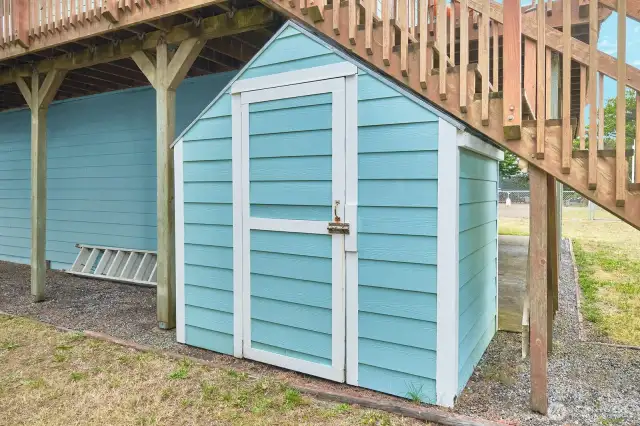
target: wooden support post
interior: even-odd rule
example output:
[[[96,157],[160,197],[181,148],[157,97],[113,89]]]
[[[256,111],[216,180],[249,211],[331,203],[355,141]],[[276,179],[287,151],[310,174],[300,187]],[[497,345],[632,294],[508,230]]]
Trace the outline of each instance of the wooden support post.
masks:
[[[548,222],[547,245],[548,264],[547,273],[547,312],[548,334],[547,345],[548,353],[552,352],[553,319],[556,310],[558,283],[559,265],[558,228],[556,180],[552,175],[547,174],[547,224]]]
[[[176,90],[206,43],[203,39],[193,37],[182,42],[170,61],[166,42],[162,41],[157,45],[156,63],[143,50],[133,53],[132,58],[154,87],[156,91],[157,149],[157,250],[158,254],[157,269],[157,315],[159,329],[175,329],[176,310],[175,289],[175,255],[174,210],[173,156],[170,151],[170,146],[175,137],[176,97]]]
[[[521,86],[522,64],[521,60],[522,56],[521,39],[521,8],[519,0],[505,0],[503,10],[504,17],[503,32],[503,71],[508,70],[509,78],[503,78],[503,89],[504,93],[503,110],[503,117],[504,135],[507,140],[518,140],[521,136],[522,112],[522,91]],[[497,38],[497,30],[493,35]],[[493,84],[497,84],[497,79]]]
[[[547,231],[548,227],[547,214],[548,190],[546,173],[532,164],[529,168],[530,188],[530,241],[529,272],[530,310],[530,343],[531,359],[530,363],[531,385],[531,409],[542,414],[546,414],[548,406],[547,384],[548,344],[548,325],[547,318],[548,314],[547,263]]]
[[[47,74],[41,86],[38,71],[33,71],[30,87],[21,77],[16,80],[17,85],[31,111],[31,292],[34,302],[44,301],[46,262],[46,215],[47,189],[46,185],[47,163],[46,121],[48,108],[64,78],[66,71],[60,70],[53,70]]]

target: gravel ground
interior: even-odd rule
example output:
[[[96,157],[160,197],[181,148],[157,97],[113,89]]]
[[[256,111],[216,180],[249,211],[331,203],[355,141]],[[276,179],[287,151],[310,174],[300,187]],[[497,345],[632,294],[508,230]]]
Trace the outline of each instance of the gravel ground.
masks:
[[[518,425],[640,425],[640,351],[608,347],[581,342],[578,336],[578,323],[575,280],[568,241],[564,240],[562,244],[562,254],[559,291],[559,310],[555,320],[553,350],[549,360],[549,416],[534,415],[529,409],[529,362],[521,360],[521,338],[519,334],[501,332],[494,338],[457,405],[456,411],[462,414],[473,415],[493,420],[502,420]]]
[[[496,335],[457,404],[455,412],[516,425],[640,425],[640,351],[607,347],[580,342],[578,338],[575,280],[567,241],[563,241],[560,281],[560,307],[554,328],[554,343],[549,365],[549,383],[550,409],[547,417],[531,413],[529,409],[529,363],[520,359],[521,347],[519,334],[501,332]],[[46,302],[32,304],[29,293],[30,267],[0,261],[0,311],[30,317],[59,326],[81,330],[94,330],[139,343],[206,359],[225,367],[230,367],[256,374],[271,374],[293,383],[300,383],[401,405],[410,404],[401,399],[366,390],[316,379],[261,364],[182,345],[175,342],[175,332],[157,330],[155,316],[155,290],[105,281],[85,279],[54,271],[47,272]]]

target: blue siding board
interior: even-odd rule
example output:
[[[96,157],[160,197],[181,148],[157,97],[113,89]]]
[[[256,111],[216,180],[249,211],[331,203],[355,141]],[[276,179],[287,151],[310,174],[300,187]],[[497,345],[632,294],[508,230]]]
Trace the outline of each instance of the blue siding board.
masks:
[[[359,200],[359,206],[400,207],[437,207],[437,180],[360,180],[358,196]]]
[[[253,273],[251,275],[251,287],[252,295],[262,298],[294,303],[320,308],[331,309],[332,291],[331,284],[264,275]]]
[[[232,212],[233,208],[232,204],[200,203],[184,203],[184,211],[185,225],[190,223],[197,224],[222,225],[232,225]]]
[[[233,336],[229,334],[214,331],[193,326],[187,325],[185,335],[186,343],[190,345],[199,347],[226,354],[231,355],[233,354]]]
[[[316,181],[326,181],[331,182],[331,166],[332,158],[330,154],[323,156],[314,156],[279,158],[257,158],[251,159],[250,166],[250,179],[252,182],[259,181],[289,181],[293,180]]]
[[[372,340],[365,338],[359,338],[359,359],[361,363],[372,366],[433,379],[436,377],[436,355],[435,351],[425,350],[409,346],[399,345],[394,343]]]
[[[265,351],[299,359],[319,364],[327,365],[331,365],[331,360],[326,358],[318,357],[304,353],[274,346],[269,345],[254,341],[252,341],[252,348]]]
[[[358,333],[360,338],[393,343],[400,345],[433,351],[436,351],[436,323],[399,317],[390,317],[387,315],[376,314],[363,311],[359,313],[359,322]]]
[[[233,271],[229,269],[208,266],[194,265],[186,263],[185,266],[185,284],[196,285],[198,286],[230,291],[233,291]]]
[[[371,366],[361,363],[359,365],[358,380],[360,386],[386,393],[408,398],[410,392],[418,392],[421,396],[422,401],[428,403],[435,403],[436,399],[436,387],[435,380],[391,370]]]
[[[233,313],[233,293],[229,291],[193,285],[185,285],[185,300],[186,304],[212,310],[230,313]]]
[[[306,132],[304,139],[301,139],[299,134],[294,132],[279,134],[273,134],[255,135],[251,137],[251,143],[249,149],[250,158],[273,157],[281,158],[285,157],[314,156],[331,155],[332,151],[331,129],[316,129]]]
[[[265,344],[282,348],[330,360],[331,358],[331,336],[328,334],[305,330],[295,327],[272,323],[263,321],[253,318],[251,321],[251,340]]]
[[[251,217],[284,219],[303,220],[309,220],[328,221],[328,219],[332,218],[332,210],[331,206],[296,206],[286,205],[252,204],[250,207]]]
[[[359,207],[358,212],[358,232],[370,234],[391,234],[402,235],[431,236],[435,237],[437,233],[437,208],[411,208],[411,209],[399,207]]]
[[[264,252],[252,251],[250,255],[251,269],[252,273],[287,278],[313,281],[323,283],[331,284],[331,259]]]
[[[370,234],[362,233],[359,237],[359,259],[390,261],[425,264],[436,264],[437,249],[436,238],[423,236],[405,235]]]
[[[185,316],[187,325],[197,327],[232,335],[233,331],[232,322],[232,313],[209,309],[187,304],[185,308],[186,315]]]
[[[184,227],[184,240],[185,244],[190,244],[205,245],[214,244],[220,247],[232,247],[233,235],[233,230],[231,226],[225,225],[190,224],[188,222]]]
[[[289,326],[293,325],[297,328],[331,335],[331,329],[332,325],[331,316],[331,309],[313,307],[296,303],[286,302],[259,297],[255,296],[252,291],[251,304],[251,316],[255,319],[285,326]]]
[[[323,93],[312,95],[302,96],[291,98],[273,100],[253,103],[249,104],[249,113],[255,112],[275,110],[298,108],[300,107],[307,106],[331,104],[332,100],[332,93]]]
[[[383,127],[374,126],[368,127],[359,127],[358,132],[358,147],[359,153],[394,152],[430,151],[437,150],[438,138],[438,121],[425,122],[387,125]]]
[[[358,169],[359,179],[383,180],[394,179],[402,180],[419,179],[437,179],[438,174],[437,167],[437,152],[433,151],[416,151],[412,152],[363,153],[358,155]]]
[[[258,251],[287,254],[300,256],[319,257],[329,259],[332,257],[332,237],[328,235],[265,231],[259,230],[252,230],[250,233],[250,245],[252,251]]]
[[[497,166],[496,161],[466,150],[460,150],[460,208],[459,227],[460,231],[459,248],[460,263],[459,268],[459,333],[458,386],[461,391],[471,375],[475,366],[484,352],[495,332],[497,300],[496,288],[497,270],[496,260],[497,236]]]
[[[215,180],[223,182],[232,182],[232,165],[231,160],[221,160],[219,161],[212,161],[184,162],[183,177],[185,182],[207,182],[211,180]]]
[[[392,289],[368,287],[360,285],[359,292],[359,310],[362,311],[425,321],[432,322],[436,322],[436,294],[403,291]]]

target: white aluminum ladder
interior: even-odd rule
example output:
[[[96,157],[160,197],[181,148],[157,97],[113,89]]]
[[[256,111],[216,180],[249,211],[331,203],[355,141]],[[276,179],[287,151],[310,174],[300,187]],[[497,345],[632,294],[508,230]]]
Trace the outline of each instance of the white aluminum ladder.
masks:
[[[90,278],[115,281],[147,286],[157,286],[157,253],[152,251],[105,247],[76,244],[80,251],[74,263],[67,273]]]

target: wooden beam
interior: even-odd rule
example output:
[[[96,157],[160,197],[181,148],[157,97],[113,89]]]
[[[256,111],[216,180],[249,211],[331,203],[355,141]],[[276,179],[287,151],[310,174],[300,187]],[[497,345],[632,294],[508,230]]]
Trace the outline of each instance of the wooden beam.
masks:
[[[142,40],[137,37],[133,37],[122,40],[119,44],[107,44],[85,49],[72,55],[64,55],[41,61],[35,64],[36,69],[41,73],[46,73],[54,69],[77,69],[131,57],[133,53],[142,50],[154,49],[162,37],[168,44],[178,44],[191,37],[198,37],[204,39],[218,38],[250,31],[267,26],[275,22],[276,16],[274,12],[262,6],[257,6],[237,11],[231,19],[226,14],[213,16],[202,20],[201,25],[197,27],[190,23],[174,26],[168,34],[158,31],[150,33]],[[33,68],[32,63],[0,72],[0,85],[14,82],[18,76],[30,76]]]
[[[640,22],[640,0],[627,0],[624,2],[626,5],[626,9],[625,13],[627,17]],[[612,10],[617,11],[618,9],[618,0],[598,0],[598,3],[603,6]]]
[[[529,262],[530,320],[530,341],[531,409],[542,414],[547,414],[548,404],[547,388],[548,384],[547,370],[548,365],[548,325],[547,318],[548,314],[547,263],[548,222],[547,215],[548,190],[546,173],[532,164],[529,168],[530,196],[530,240],[531,244]]]
[[[165,76],[165,80],[163,84],[170,89],[175,90],[182,80],[183,80],[191,66],[200,53],[205,44],[203,40],[199,38],[191,38],[182,42],[168,65]]]
[[[518,140],[521,136],[522,112],[522,91],[521,86],[522,66],[521,57],[522,59],[521,13],[520,0],[505,0],[504,7],[503,50],[503,70],[507,70],[511,78],[503,78],[503,89],[504,93],[503,108],[504,132],[506,140]],[[494,32],[494,38],[497,38],[497,32]],[[496,80],[493,84],[497,84]]]

